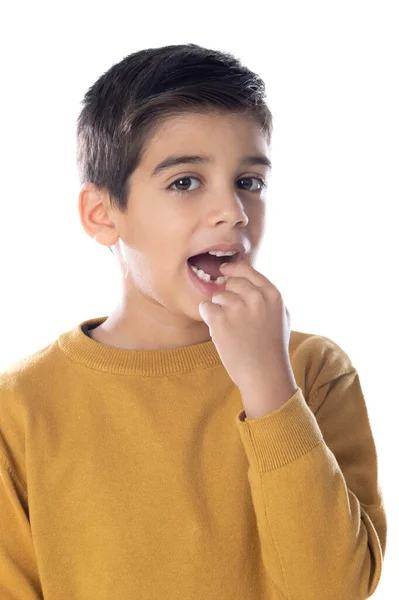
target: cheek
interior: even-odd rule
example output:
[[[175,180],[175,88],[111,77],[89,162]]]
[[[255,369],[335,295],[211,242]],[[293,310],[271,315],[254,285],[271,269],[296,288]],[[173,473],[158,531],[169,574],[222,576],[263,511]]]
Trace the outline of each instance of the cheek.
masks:
[[[265,229],[266,221],[266,208],[265,204],[256,205],[252,210],[248,210],[247,213],[249,220],[247,228],[247,234],[250,238],[252,242],[255,246],[259,244],[263,235]]]
[[[131,273],[135,286],[147,295],[153,297],[160,302],[167,297],[176,295],[176,290],[175,286],[180,278],[179,275],[179,264],[178,259],[173,259],[172,253],[165,251],[165,246],[162,246],[162,252],[155,252],[153,247],[153,253],[142,253],[138,256],[136,255],[135,259],[131,264]],[[183,264],[180,256],[180,263],[186,270],[186,260]]]

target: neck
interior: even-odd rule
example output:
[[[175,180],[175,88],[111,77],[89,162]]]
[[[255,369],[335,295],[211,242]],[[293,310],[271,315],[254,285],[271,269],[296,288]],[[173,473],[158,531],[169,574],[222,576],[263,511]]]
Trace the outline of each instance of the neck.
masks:
[[[90,332],[90,337],[97,342],[116,348],[138,350],[157,350],[179,348],[210,341],[211,339],[208,326],[203,322],[192,321],[184,326],[177,320],[160,319],[160,315],[155,316],[142,311],[138,308],[134,311],[129,311],[122,306],[117,306],[104,322]]]

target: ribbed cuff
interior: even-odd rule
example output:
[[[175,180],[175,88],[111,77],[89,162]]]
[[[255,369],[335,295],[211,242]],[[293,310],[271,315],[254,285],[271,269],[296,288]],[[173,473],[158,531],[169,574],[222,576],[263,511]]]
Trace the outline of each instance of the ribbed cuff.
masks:
[[[298,387],[295,393],[288,401],[275,411],[257,419],[246,419],[244,408],[236,417],[236,422],[250,465],[261,474],[281,467],[293,461],[311,450],[323,441],[323,436],[313,413],[305,401],[301,388]]]

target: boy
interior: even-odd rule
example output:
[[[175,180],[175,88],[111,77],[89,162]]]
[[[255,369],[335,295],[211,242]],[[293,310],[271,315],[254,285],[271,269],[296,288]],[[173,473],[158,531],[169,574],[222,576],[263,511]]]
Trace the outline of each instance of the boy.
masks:
[[[369,597],[379,584],[386,541],[386,518],[377,472],[377,455],[358,374],[346,353],[329,338],[290,330],[289,315],[277,287],[253,267],[265,222],[265,191],[271,167],[270,154],[272,116],[264,100],[264,82],[231,55],[188,44],[141,50],[111,67],[86,93],[77,128],[80,179],[79,212],[83,229],[100,244],[112,248],[121,270],[121,301],[108,317],[92,318],[60,336],[57,341],[3,372],[0,382],[0,598],[26,600],[157,599],[346,600]]]

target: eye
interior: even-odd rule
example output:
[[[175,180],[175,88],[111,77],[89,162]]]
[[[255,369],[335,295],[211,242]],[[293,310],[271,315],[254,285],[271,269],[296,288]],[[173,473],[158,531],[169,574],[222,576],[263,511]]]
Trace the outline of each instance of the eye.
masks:
[[[191,179],[196,179],[198,182],[198,179],[194,177],[186,176],[185,177],[181,177],[175,180],[168,188],[168,189],[172,189],[172,191],[174,191],[178,193],[184,193],[192,190],[182,189],[173,189],[173,187],[175,184],[179,184],[180,182],[184,182]]]
[[[250,191],[255,192],[260,191],[266,188],[267,184],[263,179],[259,177],[247,176],[248,177],[243,177],[238,180],[239,181],[251,180],[251,179],[257,182],[260,186],[258,189],[246,189],[246,191]]]
[[[181,177],[175,180],[168,188],[175,192],[180,193],[185,193],[193,190],[188,189],[177,189],[172,186],[179,185],[183,182],[186,182],[192,179],[199,181],[198,178],[190,176],[184,176],[186,177]],[[262,190],[267,187],[267,183],[260,177],[247,176],[249,177],[243,177],[237,180],[239,181],[252,180],[257,182],[259,186],[257,189],[249,189],[244,187],[245,191],[257,192]],[[185,184],[183,183],[183,188]]]

